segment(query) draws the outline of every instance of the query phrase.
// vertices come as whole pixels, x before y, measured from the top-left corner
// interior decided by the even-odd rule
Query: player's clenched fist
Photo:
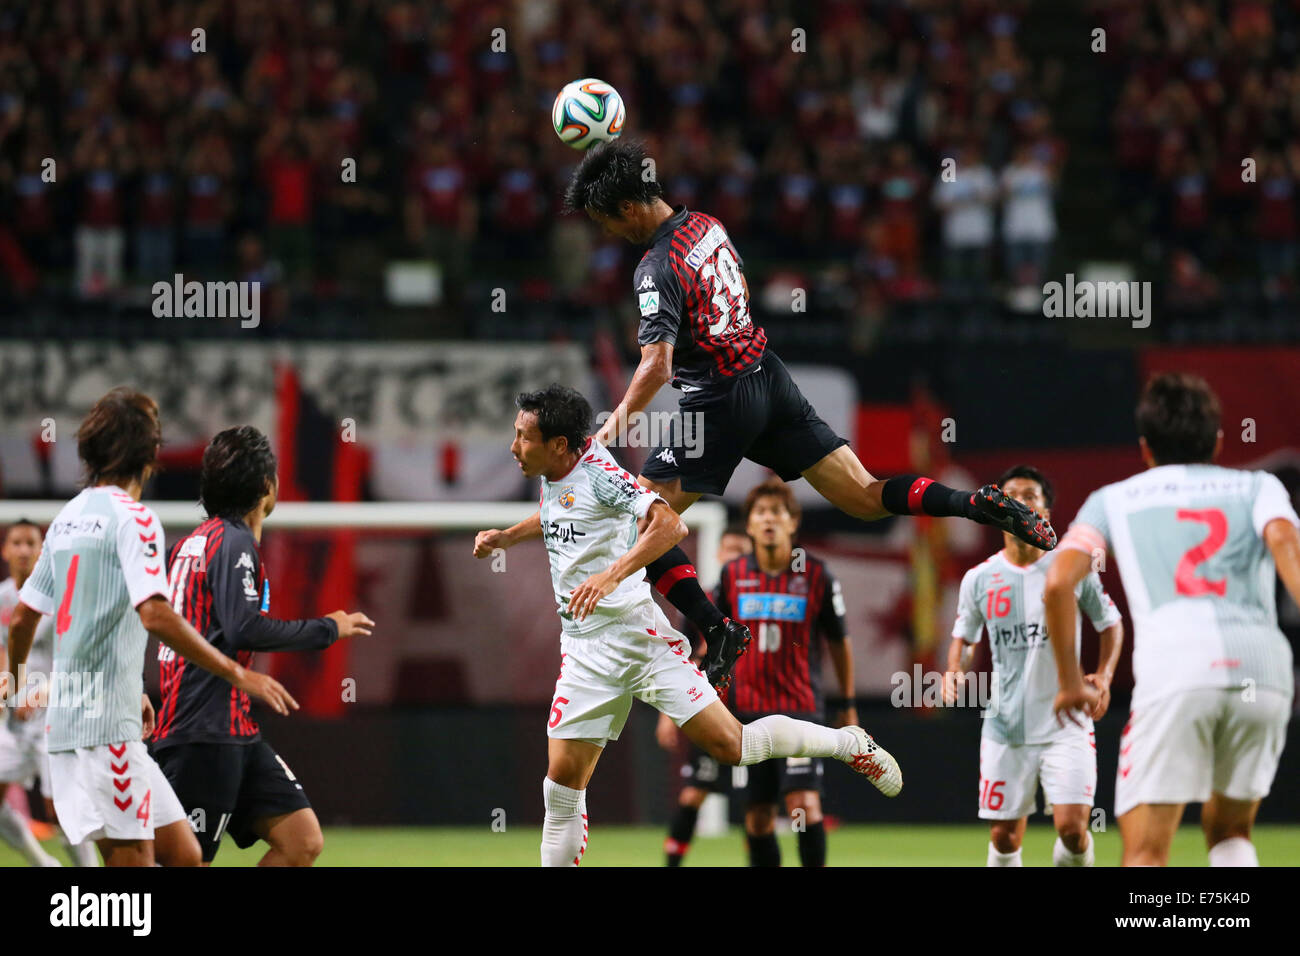
[[[474,551],[474,556],[481,559],[489,556],[498,548],[504,548],[508,546],[506,533],[498,528],[479,532],[476,536]]]
[[[325,616],[335,621],[338,628],[338,637],[341,639],[360,635],[368,636],[372,633],[370,629],[374,627],[374,622],[361,612],[355,612],[349,613],[339,610]]]

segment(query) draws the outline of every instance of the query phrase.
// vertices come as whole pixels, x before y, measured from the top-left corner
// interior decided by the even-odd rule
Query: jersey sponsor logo
[[[642,317],[646,317],[656,314],[659,310],[659,294],[656,290],[639,293],[639,309]]]
[[[675,454],[673,450],[669,448],[664,448],[655,456],[656,458],[672,465],[677,466],[678,464],[675,458]]]
[[[1000,627],[990,624],[986,624],[992,643],[998,646],[1006,646],[1014,649],[1045,645],[1051,640],[1046,627],[1036,622],[1018,623],[1013,627]]]
[[[47,537],[52,538],[66,536],[101,538],[105,536],[106,530],[106,520],[101,516],[85,516],[79,518],[53,522],[47,532]]]
[[[263,579],[263,585],[260,609],[260,613],[264,614],[269,613],[270,592],[269,579]]]
[[[796,622],[800,622],[805,619],[807,607],[807,597],[778,593],[756,593],[752,594],[741,594],[737,603],[737,617],[743,619],[757,619]]]
[[[652,276],[648,274],[643,277],[643,279],[638,287],[638,291],[642,291],[655,288],[655,284]]]
[[[251,571],[246,571],[242,580],[242,584],[245,596],[247,600],[257,600],[259,596],[257,587]]]
[[[568,510],[574,505],[576,498],[574,487],[571,485],[563,487],[557,499],[562,508]]]
[[[566,524],[556,521],[551,521],[544,529],[545,539],[554,540],[560,543],[571,543],[588,534],[577,529],[575,523],[571,521]]]
[[[715,223],[686,255],[684,260],[688,266],[696,270],[727,240],[725,231],[720,224]]]
[[[235,569],[245,568],[250,572],[254,570],[254,565],[250,554],[246,552],[242,552],[235,564]]]

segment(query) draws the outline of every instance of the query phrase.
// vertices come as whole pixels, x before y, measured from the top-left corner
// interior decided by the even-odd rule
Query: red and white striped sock
[[[548,777],[543,781],[543,792],[545,811],[541,849],[541,866],[546,867],[577,866],[587,847],[588,835],[585,790],[576,790],[556,783]]]

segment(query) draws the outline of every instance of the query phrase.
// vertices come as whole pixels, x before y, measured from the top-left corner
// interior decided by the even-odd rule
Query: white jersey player
[[[1057,723],[1052,706],[1059,687],[1042,601],[1043,587],[1057,553],[1041,551],[1005,533],[1005,548],[965,574],[961,584],[958,611],[949,651],[944,693],[949,703],[956,701],[956,685],[969,669],[975,645],[988,633],[996,691],[984,715],[980,752],[979,817],[991,821],[988,866],[1022,866],[1022,839],[1029,814],[1034,813],[1039,783],[1058,834],[1052,857],[1056,866],[1092,866],[1095,855],[1088,824],[1096,787],[1096,749],[1091,718],[1080,725]],[[1099,665],[1086,679],[1099,688],[1108,688],[1119,656],[1123,631],[1119,613],[1094,571],[1078,584],[1078,603],[1100,636]],[[1049,517],[1054,495],[1049,481],[1036,469],[1022,464],[1007,470],[996,482],[1004,494]],[[1081,629],[1077,617],[1071,630],[1073,655],[1079,656]]]
[[[511,451],[525,476],[542,478],[540,513],[510,529],[479,532],[473,553],[481,558],[526,539],[542,537],[548,552],[561,624],[561,667],[547,723],[549,766],[543,785],[545,811],[541,856],[543,866],[577,866],[587,847],[586,788],[605,744],[618,738],[635,696],[673,719],[689,738],[721,763],[750,765],[775,757],[836,757],[866,776],[889,797],[901,791],[902,779],[896,762],[859,727],[834,729],[776,714],[742,726],[723,705],[701,671],[692,662],[689,641],[671,627],[651,596],[643,567],[685,537],[686,526],[661,497],[637,483],[589,433],[593,410],[575,390],[554,384],[538,392],[521,395]],[[638,521],[648,519],[639,535]]]
[[[1072,719],[1096,704],[1096,693],[1082,682],[1076,661],[1062,654],[1055,623],[1074,613],[1074,590],[1097,556],[1109,550],[1117,562],[1134,622],[1134,689],[1130,715],[1122,737],[1114,806],[1124,839],[1124,865],[1164,865],[1186,803],[1200,803],[1211,866],[1259,865],[1249,834],[1261,799],[1269,793],[1284,743],[1293,694],[1292,650],[1276,623],[1274,563],[1293,599],[1300,601],[1300,536],[1296,512],[1283,486],[1273,475],[1212,466],[1222,445],[1218,399],[1201,378],[1166,373],[1148,382],[1136,410],[1141,450],[1149,470],[1094,492],[1082,507],[1051,570],[1045,599],[1063,687],[1054,708]]]
[[[45,744],[45,701],[52,661],[53,623],[49,617],[43,617],[38,625],[28,664],[28,681],[23,695],[0,713],[0,796],[11,783],[28,790],[38,776],[48,819],[54,819],[49,780],[48,755]],[[7,638],[8,625],[18,601],[18,592],[35,567],[41,547],[41,532],[38,525],[21,519],[4,531],[0,553],[12,576],[0,583],[0,671],[8,671]],[[0,799],[0,837],[34,866],[59,866],[59,862],[40,846],[24,818]],[[64,837],[64,846],[75,866],[96,866],[94,846],[88,842],[69,844]]]
[[[143,694],[143,659],[149,631],[184,656],[259,697],[283,714],[292,701],[276,681],[247,671],[217,651],[168,604],[162,523],[138,498],[154,467],[161,436],[156,403],[145,394],[120,386],[98,400],[77,433],[79,453],[88,473],[88,487],[63,507],[48,529],[37,565],[23,587],[11,619],[8,648],[19,691],[41,615],[54,615],[55,644],[46,723],[51,785],[57,817],[70,841],[95,840],[107,865],[153,866],[157,838],[160,863],[199,865],[201,852],[178,800],[141,739],[152,731],[153,712]],[[16,686],[7,674],[0,684],[0,698],[8,698]]]

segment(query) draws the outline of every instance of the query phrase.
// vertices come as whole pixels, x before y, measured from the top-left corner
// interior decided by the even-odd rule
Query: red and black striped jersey
[[[168,556],[170,601],[175,611],[181,615],[217,649],[249,669],[256,651],[323,649],[337,640],[338,626],[329,618],[280,622],[269,617],[270,583],[263,570],[257,542],[246,523],[217,517],[210,518],[172,547]],[[250,715],[250,697],[221,678],[184,659],[165,644],[158,645],[162,701],[157,713],[152,745],[155,749],[182,743],[249,743],[259,739],[259,728]]]
[[[840,642],[846,639],[845,606],[838,582],[821,561],[803,554],[802,570],[791,569],[775,575],[763,572],[753,554],[735,559],[724,566],[715,600],[723,614],[748,626],[754,638],[748,650],[736,661],[730,704],[738,714],[788,713],[817,715],[824,710],[824,699],[819,684],[822,639]]]
[[[743,275],[743,261],[721,223],[714,217],[679,206],[656,231],[633,277],[640,315],[638,342],[642,345],[666,341],[673,345],[674,386],[704,387],[731,379],[754,367],[765,353],[766,333],[752,322]]]

